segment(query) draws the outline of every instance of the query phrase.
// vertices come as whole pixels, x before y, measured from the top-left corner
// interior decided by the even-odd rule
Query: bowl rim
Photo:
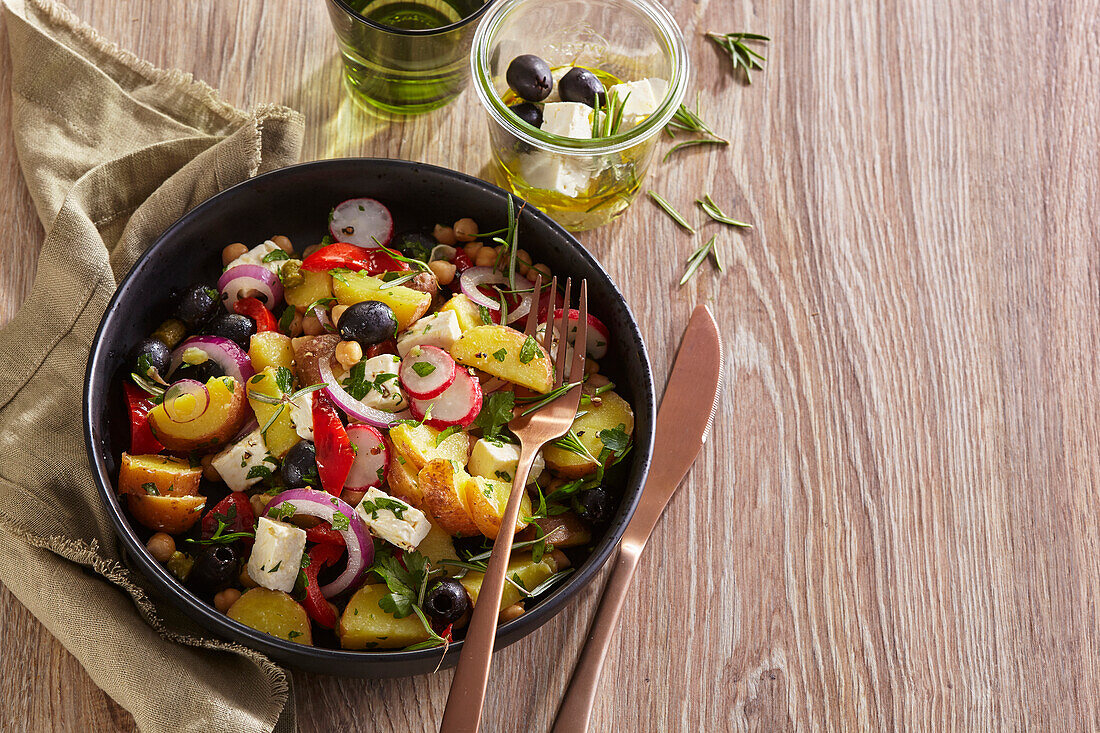
[[[303,645],[263,633],[229,618],[192,593],[161,564],[154,559],[127,520],[93,436],[99,416],[91,414],[94,390],[108,390],[113,375],[102,373],[111,354],[102,339],[107,324],[116,318],[121,299],[138,272],[156,257],[159,249],[185,227],[217,210],[220,198],[240,189],[264,185],[307,168],[367,165],[395,168],[410,174],[426,173],[455,180],[482,190],[482,194],[505,201],[511,194],[487,182],[463,173],[431,164],[396,159],[357,157],[310,161],[268,171],[227,188],[190,209],[160,234],[120,280],[95,332],[86,365],[82,411],[85,445],[93,478],[124,551],[156,591],[211,634],[231,642],[247,637],[249,647],[297,667],[300,660],[396,667],[394,677],[420,673],[397,670],[400,665],[413,666],[438,659],[440,670],[445,660],[453,660],[462,649],[463,639],[450,643],[441,657],[439,647],[411,651],[389,650],[348,650]],[[643,377],[643,393],[634,395],[634,413],[649,415],[648,425],[636,425],[631,461],[633,480],[628,476],[618,517],[591,554],[574,573],[521,617],[497,626],[496,650],[536,631],[569,604],[586,588],[614,552],[641,498],[652,455],[656,416],[656,398],[650,359],[634,314],[618,287],[596,259],[576,238],[538,209],[529,206],[528,215],[550,226],[580,259],[602,276],[627,313],[632,334],[628,340],[638,343]],[[334,668],[330,675],[354,676]]]

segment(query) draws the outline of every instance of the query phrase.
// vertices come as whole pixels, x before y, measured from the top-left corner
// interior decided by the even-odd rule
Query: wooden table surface
[[[594,730],[685,731],[740,729],[1097,729],[1100,725],[1100,528],[1100,453],[1097,449],[1100,174],[1100,8],[1095,0],[1001,2],[796,0],[784,3],[667,0],[689,40],[705,116],[733,140],[728,149],[692,151],[655,168],[649,184],[685,211],[705,191],[756,229],[747,235],[715,227],[730,265],[724,277],[707,268],[686,287],[676,288],[684,257],[696,245],[648,201],[639,201],[618,224],[580,236],[623,288],[644,329],[656,374],[662,383],[687,315],[701,301],[713,306],[727,344],[726,395],[711,440],[656,533],[631,591],[595,710]],[[472,92],[433,115],[391,126],[354,112],[339,92],[336,50],[323,2],[176,3],[72,0],[71,7],[110,38],[159,65],[190,70],[240,106],[278,100],[306,113],[306,159],[365,154],[409,158],[478,173],[487,160],[487,133]],[[7,591],[0,591],[0,729],[127,730],[134,723]],[[486,731],[546,731],[598,595],[595,587],[571,610],[497,656]],[[452,673],[394,681],[359,681],[295,674],[301,729],[431,730],[442,711]],[[9,61],[0,55],[0,322],[9,319],[29,290],[42,231],[19,173],[10,130]],[[772,34],[767,67],[749,88],[732,79],[722,56],[700,35],[708,29]]]

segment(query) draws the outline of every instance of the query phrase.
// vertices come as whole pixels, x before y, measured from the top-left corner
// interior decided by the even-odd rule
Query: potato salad
[[[216,283],[196,283],[177,297],[171,315],[130,354],[131,374],[123,388],[130,427],[130,446],[120,459],[117,488],[128,513],[145,534],[147,551],[192,592],[241,624],[295,643],[354,649],[418,649],[449,644],[467,624],[511,491],[524,492],[500,614],[502,621],[515,619],[583,561],[616,511],[618,500],[605,478],[631,449],[633,409],[599,368],[609,346],[609,328],[589,314],[586,343],[575,343],[576,326],[565,335],[567,353],[585,350],[583,374],[566,374],[566,387],[554,390],[553,367],[543,344],[547,321],[581,317],[550,284],[550,270],[517,245],[517,215],[510,200],[507,227],[483,232],[472,218],[398,234],[388,207],[370,197],[342,201],[330,213],[328,233],[299,251],[285,235],[256,244],[230,243],[222,250],[223,271]],[[520,446],[507,427],[516,410],[536,409],[579,382],[585,394],[570,432],[541,450],[524,486],[513,485]],[[523,332],[532,313],[540,325],[534,338]]]

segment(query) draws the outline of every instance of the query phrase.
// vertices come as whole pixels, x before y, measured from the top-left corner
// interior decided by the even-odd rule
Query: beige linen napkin
[[[148,597],[143,580],[125,567],[107,515],[94,487],[85,453],[81,421],[82,386],[90,343],[115,285],[159,233],[188,210],[220,190],[256,174],[297,161],[304,124],[298,112],[268,105],[248,114],[221,101],[214,90],[180,72],[159,70],[101,39],[64,8],[48,0],[3,0],[12,64],[13,129],[24,176],[47,233],[31,296],[0,338],[0,579],[82,663],[93,679],[149,731],[250,731],[295,729],[288,673],[255,651],[206,636],[178,614]]]

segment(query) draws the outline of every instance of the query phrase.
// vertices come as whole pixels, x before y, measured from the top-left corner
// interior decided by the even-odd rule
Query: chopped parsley
[[[289,393],[293,391],[293,373],[286,367],[281,366],[276,369],[275,378],[276,384],[283,393]]]
[[[155,483],[151,482],[146,482],[142,484],[141,488],[145,491],[147,495],[160,496],[160,493]]]
[[[507,356],[508,353],[506,349],[502,348],[492,354],[493,358],[499,362],[503,362]]]
[[[498,391],[492,393],[485,398],[480,411],[472,426],[483,429],[485,437],[492,437],[498,434],[502,428],[510,422],[513,414],[515,396],[513,391]]]
[[[532,336],[528,336],[521,348],[520,355],[520,362],[526,364],[532,361],[535,357],[539,355],[540,349],[536,340]]]
[[[426,377],[435,371],[436,369],[435,365],[425,361],[426,362],[416,362],[412,364],[412,369],[421,377]]]
[[[278,248],[266,254],[260,262],[267,263],[286,260],[290,259],[289,255],[281,248]]]
[[[345,531],[349,529],[350,523],[348,517],[341,512],[338,511],[333,513],[333,516],[330,523],[333,528],[338,531]]]
[[[481,320],[484,325],[492,324],[492,319],[490,311],[486,306],[482,305],[479,308],[479,313]]]

